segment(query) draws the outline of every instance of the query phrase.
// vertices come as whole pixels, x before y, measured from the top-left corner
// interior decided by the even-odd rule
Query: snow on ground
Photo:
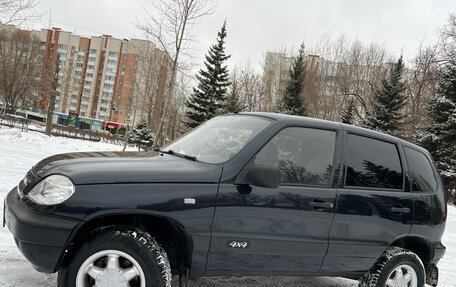
[[[42,134],[34,132],[20,132],[20,130],[3,127],[0,131],[0,218],[3,218],[3,200],[6,195],[23,177],[32,166],[40,160],[48,156],[58,153],[81,151],[121,150],[122,147],[109,144],[55,137],[50,138]],[[7,228],[0,228],[0,286],[7,287],[11,286],[18,287],[38,287],[56,286],[56,274],[49,275],[36,272],[28,262],[22,256],[15,245],[12,237]],[[348,279],[323,277],[311,278],[288,278],[284,277],[274,278],[249,277],[247,278],[211,278],[201,279],[195,282],[191,282],[189,286],[263,286],[276,287],[280,286],[301,287],[357,287],[357,282]],[[448,248],[445,257],[439,264],[441,280],[439,286],[447,287],[456,286],[454,282],[456,259],[456,208],[450,206],[446,232],[442,243]]]

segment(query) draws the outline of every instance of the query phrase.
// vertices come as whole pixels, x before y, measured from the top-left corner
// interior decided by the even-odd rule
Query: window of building
[[[283,185],[291,184],[321,186],[329,186],[330,182],[335,148],[336,132],[332,131],[318,129],[304,128],[296,128],[295,127],[285,129],[278,133],[255,157],[255,164],[277,166],[281,172],[281,181]]]
[[[403,174],[402,167],[398,151],[395,144],[360,136],[350,134],[348,137],[347,171],[345,185],[355,187],[379,188],[384,189],[402,189],[403,185]]]
[[[93,70],[94,69],[94,65],[88,65],[87,68],[89,70]]]
[[[82,63],[78,63],[77,62],[76,67],[81,68],[83,67],[83,64]]]
[[[115,80],[114,79],[114,76],[106,76],[105,79],[111,81]]]
[[[115,57],[119,54],[117,52],[109,52],[109,56]]]
[[[95,62],[96,61],[96,57],[89,57],[88,61],[91,62]]]
[[[90,89],[86,88],[84,88],[84,92],[86,93],[90,93]]]
[[[58,44],[58,48],[61,49],[65,49],[68,47],[66,45],[62,44]]]
[[[93,73],[87,73],[86,76],[88,78],[92,78],[93,77]]]
[[[118,62],[115,60],[108,60],[107,63],[109,65],[114,65]]]
[[[112,89],[114,87],[112,86],[114,85],[110,84],[105,83],[104,86],[104,88],[108,89]]]
[[[97,49],[90,49],[90,54],[96,54],[97,53]]]
[[[412,191],[434,191],[437,187],[437,183],[435,175],[430,161],[425,154],[419,151],[406,147],[405,152],[408,164],[411,177],[412,185]]]

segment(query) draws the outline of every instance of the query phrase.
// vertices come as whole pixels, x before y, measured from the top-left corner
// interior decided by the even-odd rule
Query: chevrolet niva
[[[58,272],[58,286],[170,286],[172,275],[180,275],[180,286],[185,286],[188,278],[235,275],[240,276],[338,276],[361,280],[359,286],[422,287],[427,283],[436,287],[438,278],[437,262],[444,256],[445,248],[441,242],[446,220],[446,195],[430,154],[426,150],[394,137],[357,127],[328,121],[270,113],[239,113],[214,118],[165,147],[152,152],[84,152],[55,155],[45,159],[35,165],[5,199],[4,222],[14,236],[18,248],[38,271],[49,273]]]

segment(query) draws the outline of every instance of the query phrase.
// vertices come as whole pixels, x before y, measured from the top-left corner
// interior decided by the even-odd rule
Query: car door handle
[[[392,207],[391,210],[392,212],[399,213],[410,213],[410,208],[404,207]]]
[[[320,201],[312,201],[314,202],[310,202],[310,206],[314,208],[315,209],[324,209],[322,208],[330,209],[334,207],[333,203]]]

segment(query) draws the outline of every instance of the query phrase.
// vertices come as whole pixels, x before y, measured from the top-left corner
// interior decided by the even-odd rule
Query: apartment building
[[[273,52],[266,52],[265,58],[263,75],[264,87],[264,100],[262,104],[262,110],[274,110],[278,102],[284,94],[289,80],[290,72],[294,58],[285,53]],[[306,75],[307,79],[317,76],[325,60],[317,55],[309,55],[305,57]],[[312,83],[316,83],[315,79]]]
[[[144,40],[120,40],[108,35],[84,37],[56,28],[31,32],[42,41],[43,60],[59,64],[59,77],[55,107],[55,112],[68,113],[73,112],[83,117],[122,122],[134,118],[136,122],[145,121],[153,115],[155,122],[159,120],[164,99],[164,88],[170,79],[169,68],[169,56],[156,47],[152,42]],[[41,92],[36,103],[37,108],[47,109],[49,96]],[[155,59],[150,62],[147,57]]]
[[[264,91],[264,100],[262,103],[262,110],[273,110],[284,93],[287,83],[289,79],[289,71],[294,58],[288,56],[284,53],[272,52],[267,52],[265,56],[264,69],[263,73]]]
[[[140,78],[137,74],[139,56],[131,48],[131,46],[128,42],[123,45],[121,54],[119,61],[120,68],[118,77],[116,77],[115,87],[111,105],[111,110],[110,119],[115,122],[125,122],[127,118],[137,118],[134,114],[134,95],[138,96],[138,92],[135,90],[136,84],[136,80]]]
[[[158,48],[150,41],[138,39],[132,39],[123,43],[122,54],[120,61],[120,70],[117,78],[116,87],[113,99],[113,107],[111,110],[111,120],[121,122],[128,118],[136,122],[143,121],[148,123],[153,130],[157,128],[163,112],[164,99],[165,90],[171,79],[169,56]]]

